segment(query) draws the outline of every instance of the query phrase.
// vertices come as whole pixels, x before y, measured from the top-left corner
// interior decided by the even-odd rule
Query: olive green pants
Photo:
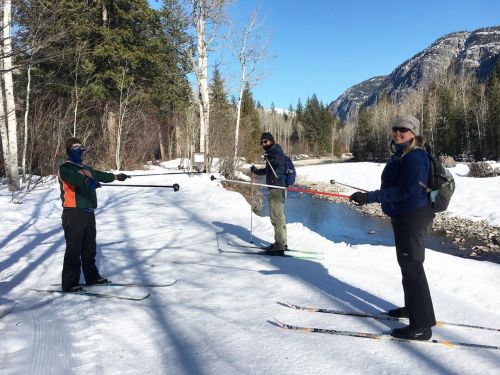
[[[285,216],[284,207],[284,203],[286,198],[287,192],[286,190],[280,189],[269,188],[269,209],[270,219],[275,231],[275,243],[279,243],[286,247],[287,243],[287,233]]]

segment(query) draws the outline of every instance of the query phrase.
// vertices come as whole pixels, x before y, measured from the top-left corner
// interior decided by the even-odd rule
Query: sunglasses
[[[76,144],[72,145],[71,149],[77,150],[80,149],[85,150],[85,147],[81,144]]]
[[[270,141],[268,140],[263,140],[262,139],[261,144],[266,144]]]
[[[392,129],[393,133],[399,132],[400,133],[406,133],[411,130],[410,129],[402,127],[393,127]]]

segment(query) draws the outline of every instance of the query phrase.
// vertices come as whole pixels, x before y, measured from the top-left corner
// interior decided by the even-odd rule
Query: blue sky
[[[240,24],[244,24],[255,7],[259,6],[261,17],[264,21],[263,28],[267,30],[271,39],[269,54],[275,56],[262,62],[261,69],[267,77],[259,82],[252,88],[255,100],[259,100],[264,107],[269,107],[273,101],[277,108],[288,108],[290,104],[295,107],[299,96],[303,101],[314,93],[327,105],[352,85],[375,76],[388,74],[401,63],[428,46],[442,35],[457,31],[472,31],[482,27],[500,25],[500,0],[285,0],[235,0],[230,9],[231,18]],[[226,76],[237,74],[238,65],[227,56],[225,61]]]

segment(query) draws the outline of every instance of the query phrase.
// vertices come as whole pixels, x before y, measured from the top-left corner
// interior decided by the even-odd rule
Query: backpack
[[[289,186],[294,184],[297,176],[295,167],[291,159],[286,155],[285,156],[285,170],[284,181],[286,186]]]
[[[442,165],[442,163],[428,152],[427,152],[430,162],[428,183],[424,184],[421,180],[419,183],[429,194],[429,198],[434,212],[442,212],[446,210],[448,206],[455,189],[455,182],[453,177],[449,170]]]

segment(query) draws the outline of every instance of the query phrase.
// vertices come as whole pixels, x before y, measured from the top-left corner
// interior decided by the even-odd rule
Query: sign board
[[[201,163],[199,164],[204,164],[205,162],[205,153],[194,153],[194,163],[196,164]]]

